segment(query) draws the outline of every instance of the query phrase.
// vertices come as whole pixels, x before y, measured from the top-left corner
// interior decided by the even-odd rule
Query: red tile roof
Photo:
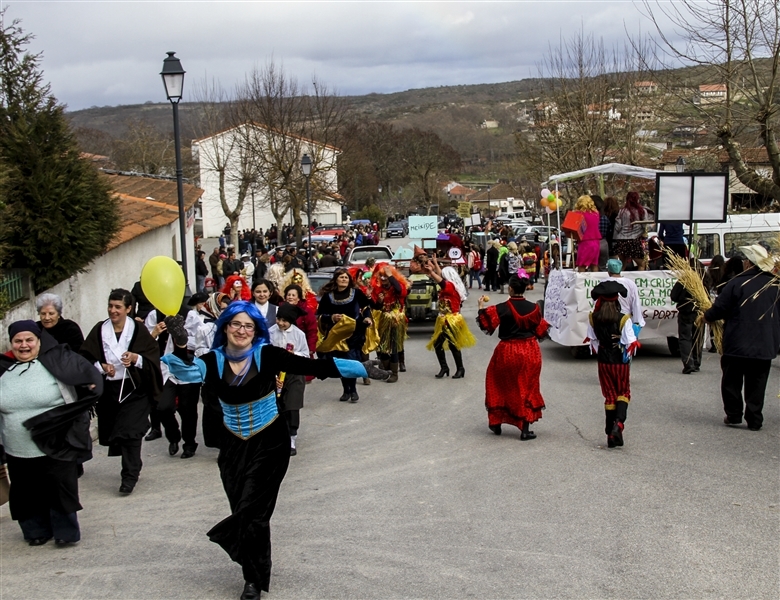
[[[176,181],[141,176],[112,173],[104,173],[120,201],[120,210],[121,228],[107,247],[107,251],[150,231],[174,222],[178,219],[178,197]],[[205,191],[191,184],[184,184],[184,210],[189,210]]]

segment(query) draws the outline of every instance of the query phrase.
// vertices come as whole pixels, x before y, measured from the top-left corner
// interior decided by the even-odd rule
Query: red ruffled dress
[[[503,303],[480,310],[476,319],[480,329],[491,335],[497,328],[500,340],[495,349],[487,369],[485,402],[490,426],[506,423],[522,428],[524,422],[532,423],[540,419],[545,405],[540,390],[540,380],[542,360],[538,339],[547,333],[549,325],[543,318],[538,306],[520,297],[513,297]]]

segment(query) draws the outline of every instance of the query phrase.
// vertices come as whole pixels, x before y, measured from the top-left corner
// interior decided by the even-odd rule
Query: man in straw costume
[[[722,372],[721,390],[725,414],[724,423],[730,427],[742,423],[743,414],[748,427],[753,432],[762,428],[764,398],[772,361],[777,355],[780,341],[780,265],[776,258],[769,255],[763,246],[755,244],[739,248],[746,258],[744,262],[745,270],[729,281],[718,296],[711,308],[704,313],[704,318],[709,324],[722,319],[726,321],[723,335],[721,364]],[[744,405],[742,391],[744,385]]]

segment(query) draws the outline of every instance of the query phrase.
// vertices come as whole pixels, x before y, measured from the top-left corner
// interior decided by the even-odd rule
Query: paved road
[[[542,388],[548,407],[535,429],[539,439],[523,443],[509,426],[499,438],[488,431],[483,401],[483,376],[497,339],[477,333],[478,346],[465,352],[467,374],[464,380],[435,380],[436,356],[424,349],[433,327],[417,326],[407,344],[408,372],[395,384],[378,383],[358,389],[362,398],[356,405],[337,402],[342,389],[337,381],[314,382],[307,390],[297,457],[292,459],[273,520],[274,567],[269,599],[332,598],[777,598],[779,589],[780,407],[778,399],[780,360],[773,365],[762,432],[726,428],[722,423],[717,355],[706,354],[701,373],[684,376],[679,361],[669,357],[663,343],[648,343],[632,366],[632,397],[623,449],[604,448],[603,413],[594,360],[573,360],[566,349],[545,341]],[[3,600],[43,598],[177,598],[236,599],[242,587],[241,571],[204,533],[230,511],[219,481],[215,451],[201,447],[191,460],[168,457],[164,440],[144,444],[142,478],[131,497],[118,496],[119,462],[98,448],[81,481],[83,542],[75,548],[28,547],[4,506],[0,520],[0,596]],[[476,311],[474,295],[466,304],[465,312],[471,324]]]

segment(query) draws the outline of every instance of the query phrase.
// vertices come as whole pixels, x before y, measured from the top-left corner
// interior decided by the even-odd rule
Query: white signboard
[[[408,236],[411,238],[417,238],[421,239],[430,238],[436,238],[438,234],[438,217],[434,215],[432,216],[409,216],[409,229]]]
[[[549,334],[553,341],[566,346],[581,346],[587,335],[588,317],[595,303],[591,298],[590,293],[593,288],[608,277],[608,273],[578,273],[571,270],[551,270],[545,294],[544,317],[550,324]],[[670,301],[670,292],[677,279],[668,271],[636,271],[623,273],[623,277],[633,280],[637,286],[646,325],[640,333],[639,339],[677,337],[677,306]]]

